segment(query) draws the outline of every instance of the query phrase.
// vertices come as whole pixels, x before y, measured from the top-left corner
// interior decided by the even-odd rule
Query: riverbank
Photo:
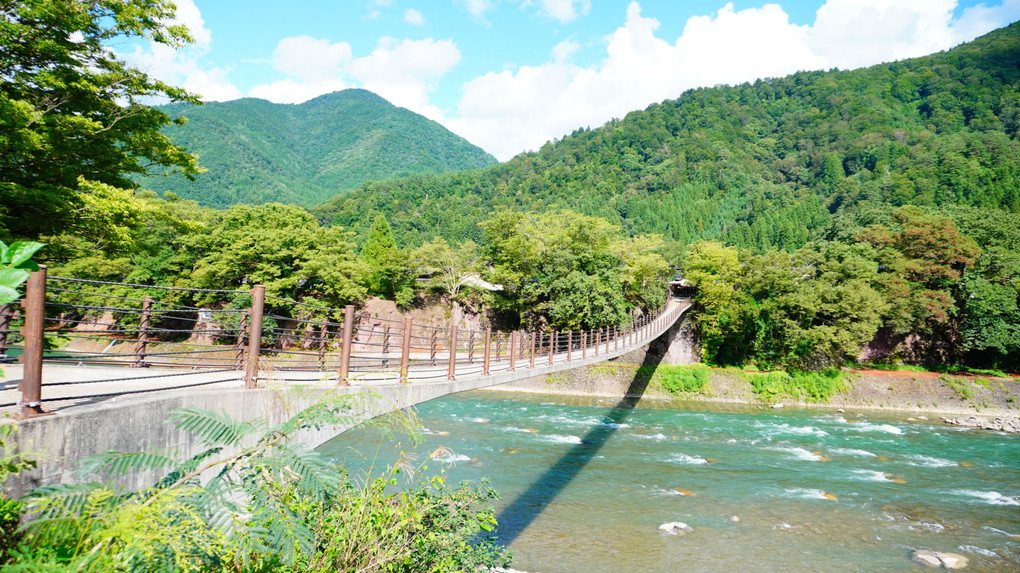
[[[547,376],[531,378],[488,388],[487,391],[518,392],[592,396],[620,399],[626,396],[652,400],[673,400],[748,404],[772,407],[807,406],[818,408],[872,410],[912,413],[963,422],[974,416],[976,424],[958,424],[981,426],[986,419],[991,424],[997,417],[1004,421],[1015,420],[1020,424],[1020,379],[965,375],[950,375],[928,372],[872,370],[848,370],[844,372],[846,389],[825,402],[808,402],[787,396],[772,402],[762,401],[754,391],[746,372],[733,369],[711,369],[707,388],[702,392],[673,395],[653,382],[645,387],[634,383],[638,370],[638,364],[610,362]],[[641,396],[633,396],[637,388]]]

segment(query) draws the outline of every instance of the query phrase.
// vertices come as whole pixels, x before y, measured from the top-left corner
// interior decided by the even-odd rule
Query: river
[[[425,443],[417,450],[422,459],[441,445],[450,449],[445,462],[432,462],[431,472],[443,468],[452,481],[488,479],[503,497],[498,502],[501,540],[511,548],[514,568],[544,573],[609,571],[909,571],[921,568],[909,559],[914,548],[957,553],[969,559],[968,571],[1020,571],[1020,437],[945,426],[937,422],[866,411],[820,410],[644,401],[635,404],[600,398],[482,392],[469,392],[422,404],[417,411],[426,429]],[[392,463],[406,444],[359,427],[325,444],[324,451],[342,459],[357,473],[372,461],[352,451],[369,452],[376,463]],[[658,531],[659,524],[678,521],[693,527],[687,534],[671,535]]]

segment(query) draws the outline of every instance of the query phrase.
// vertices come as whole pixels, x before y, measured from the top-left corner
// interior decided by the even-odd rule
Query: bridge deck
[[[137,368],[88,364],[78,365],[48,362],[43,369],[44,408],[51,413],[80,408],[107,401],[118,401],[128,396],[192,389],[196,391],[224,390],[242,387],[243,371],[235,369]],[[617,357],[644,345],[667,330],[689,306],[688,300],[670,299],[660,315],[664,319],[642,336],[636,337],[633,343],[596,351],[592,344],[583,352],[575,347],[569,359],[566,351],[554,354],[551,363],[547,354],[535,357],[535,365],[531,366],[531,356],[517,357],[512,371],[508,356],[491,363],[488,376],[484,376],[482,359],[478,357],[470,363],[457,363],[456,379],[464,382],[477,380],[477,388],[596,363]],[[270,370],[260,372],[260,385],[265,387],[312,386],[337,385],[336,371],[295,370]],[[5,364],[0,382],[0,413],[16,413],[23,368],[20,364]],[[351,369],[349,386],[366,389],[400,383],[400,372],[395,369],[358,371],[356,366]],[[418,356],[408,371],[407,384],[417,385],[447,381],[447,364],[432,366],[422,364],[428,356]]]

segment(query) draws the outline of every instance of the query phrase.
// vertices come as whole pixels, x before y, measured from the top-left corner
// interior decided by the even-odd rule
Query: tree
[[[192,175],[198,172],[197,160],[159,131],[171,122],[167,115],[142,103],[156,99],[199,104],[195,95],[154,79],[119,60],[109,45],[139,38],[178,48],[191,40],[186,29],[171,23],[176,9],[170,0],[36,0],[4,2],[0,15],[0,167],[0,234],[5,238],[34,238],[57,235],[92,238],[92,234],[109,229],[104,221],[131,214],[111,189],[130,189],[135,186],[127,176],[158,166]],[[69,257],[75,248],[92,250],[116,247],[103,241],[73,244],[61,254],[57,248],[50,257]]]
[[[420,270],[430,274],[429,285],[441,289],[449,299],[453,310],[452,315],[454,323],[460,319],[460,302],[459,298],[461,290],[472,276],[476,276],[480,263],[480,254],[477,244],[469,240],[456,247],[451,247],[442,237],[437,237],[423,244],[412,253],[412,259],[418,266]]]
[[[712,362],[739,362],[744,356],[746,345],[733,340],[733,333],[741,331],[746,320],[748,301],[746,293],[736,291],[742,274],[737,248],[710,241],[699,241],[689,245],[684,261],[684,276],[698,289],[694,301],[700,308],[696,318],[702,337],[702,354],[705,359]]]
[[[408,266],[407,256],[398,248],[385,216],[379,214],[374,220],[365,243],[362,247],[360,257],[369,268],[368,283],[369,294],[396,301],[399,306],[409,305],[413,296],[413,277]]]
[[[541,328],[548,325],[557,328],[593,328],[624,323],[628,319],[625,295],[624,261],[611,249],[620,229],[603,219],[564,210],[540,214],[501,210],[479,225],[487,235],[486,253],[491,264],[487,274],[489,281],[504,286],[504,290],[494,295],[494,304],[499,308],[516,314],[525,328]]]

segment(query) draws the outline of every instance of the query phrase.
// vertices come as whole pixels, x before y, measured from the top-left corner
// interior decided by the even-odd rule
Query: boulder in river
[[[965,417],[961,416],[956,418],[944,417],[941,419],[947,424],[965,427],[970,427],[1010,433],[1020,433],[1020,418],[1014,417],[1009,417],[1005,418],[999,417],[994,418],[973,416]]]
[[[931,567],[937,568],[954,569],[962,569],[966,567],[968,563],[968,558],[960,554],[919,549],[912,552],[911,559],[913,561]]]
[[[662,524],[658,527],[659,531],[673,535],[679,535],[693,531],[692,527],[682,522],[670,522]]]

